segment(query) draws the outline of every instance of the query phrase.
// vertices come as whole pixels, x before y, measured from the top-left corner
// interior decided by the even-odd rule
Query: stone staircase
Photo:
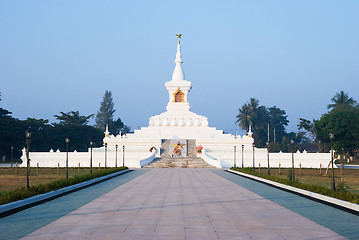
[[[147,165],[142,168],[214,168],[216,167],[210,165],[202,159],[200,158],[195,157],[175,158],[171,158],[165,157],[167,158],[159,158],[154,160],[154,161]]]
[[[215,168],[207,163],[202,159],[197,157],[195,152],[196,148],[196,140],[187,140],[188,147],[186,146],[188,151],[187,156],[179,157],[172,157],[170,150],[171,144],[169,139],[163,139],[162,141],[160,153],[162,157],[157,159],[142,168]]]

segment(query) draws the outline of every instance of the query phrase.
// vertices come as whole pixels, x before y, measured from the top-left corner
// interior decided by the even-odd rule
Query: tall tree
[[[12,112],[9,111],[5,109],[1,108],[0,109],[0,118],[7,118],[11,117]]]
[[[275,106],[268,108],[268,118],[270,126],[270,132],[274,132],[275,131],[276,140],[277,142],[282,141],[282,138],[286,136],[287,132],[286,134],[285,126],[287,126],[289,121],[287,120],[287,116],[285,111]]]
[[[252,118],[252,121],[253,129],[257,129],[257,130],[265,127],[267,123],[267,111],[266,107],[262,106],[259,105],[259,101],[258,100],[254,98],[250,98],[250,101],[247,103],[250,109],[250,114]]]
[[[253,136],[255,143],[258,147],[260,146],[264,146],[266,142],[266,129],[268,121],[268,112],[266,107],[259,105],[259,101],[255,98],[251,98],[249,102],[245,103],[239,110],[239,114],[235,117],[237,118],[236,124],[237,122],[242,129],[248,130],[250,124],[253,130],[255,131]]]
[[[93,141],[96,145],[100,145],[102,141],[103,137],[103,131],[99,129],[92,126],[87,125],[88,121],[93,115],[85,116],[80,115],[78,111],[72,111],[67,113],[61,112],[61,115],[54,115],[59,121],[59,123],[54,123],[49,135],[50,136],[51,148],[61,149],[61,151],[65,150],[65,139],[67,136],[70,140],[69,149],[71,151],[77,150],[78,151],[87,151],[90,141]]]
[[[235,117],[237,118],[236,123],[238,123],[241,128],[247,131],[248,131],[249,127],[249,125],[252,125],[252,119],[253,115],[250,108],[248,104],[244,104],[239,110],[239,114]]]
[[[315,124],[316,120],[311,121],[303,118],[300,118],[300,122],[297,126],[299,131],[301,130],[309,136],[310,141],[314,143],[314,145],[318,148],[320,152],[323,152],[324,148],[324,146],[319,139],[317,135],[317,132],[315,128]]]
[[[249,100],[248,105],[253,116],[255,116],[259,107],[259,101],[255,98],[250,98],[250,102]]]
[[[239,109],[239,113],[236,117],[236,121],[242,129],[248,130],[249,125],[251,125],[254,132],[253,136],[256,146],[260,147],[265,146],[268,136],[268,124],[270,127],[270,139],[273,139],[273,133],[275,128],[276,140],[277,143],[281,143],[283,137],[287,137],[287,133],[285,129],[289,122],[285,111],[275,106],[269,108],[260,105],[258,100],[255,98],[250,98],[250,100],[246,103]],[[280,144],[272,145],[272,149],[278,149]],[[285,138],[286,140],[289,138]]]
[[[266,107],[265,106],[261,106],[256,109],[256,111],[253,116],[254,139],[256,146],[261,147],[265,146],[266,145],[267,137],[267,125],[269,121],[268,116],[268,111]]]
[[[106,90],[102,102],[101,102],[99,111],[97,112],[96,119],[96,127],[100,129],[105,129],[106,127],[106,125],[110,125],[113,120],[115,110],[114,108],[114,104],[111,91]]]
[[[108,125],[110,133],[115,134],[119,134],[120,130],[124,131],[124,124],[120,118],[117,118],[117,120],[114,120],[114,114],[116,110],[114,108],[114,104],[111,91],[106,90],[98,112],[96,116],[96,127],[102,130],[106,129],[106,125]]]
[[[24,130],[22,131],[29,130],[31,133],[31,144],[30,146],[32,151],[49,151],[51,147],[51,130],[52,126],[50,125],[48,120],[43,119],[27,118],[26,120],[22,121],[21,120]]]
[[[109,125],[109,131],[114,134],[118,134],[120,131],[124,131],[124,124],[120,118],[119,118],[115,121],[112,120]]]
[[[315,121],[315,130],[316,128],[318,138],[324,143],[327,143],[329,146],[329,133],[334,133],[334,149],[340,151],[344,148],[350,155],[354,156],[355,151],[359,149],[359,111],[356,107],[342,105],[335,108],[328,113],[322,115],[319,121]]]
[[[348,94],[343,91],[341,91],[337,93],[336,94],[331,100],[333,103],[328,105],[328,109],[335,108],[339,106],[356,106],[354,105],[358,102],[352,98],[348,96]]]
[[[88,123],[89,119],[93,117],[95,115],[93,114],[92,114],[88,116],[81,116],[79,113],[79,111],[72,111],[67,113],[61,112],[60,111],[61,115],[53,115],[60,121],[59,123],[63,125],[85,125]]]
[[[25,144],[24,137],[25,139],[25,131],[21,125],[21,121],[11,116],[11,112],[5,109],[0,108],[0,158],[5,157],[9,160],[11,146],[14,148],[14,157],[18,157],[21,149]]]
[[[123,134],[126,134],[131,132],[131,126],[125,125],[124,125],[122,129]]]

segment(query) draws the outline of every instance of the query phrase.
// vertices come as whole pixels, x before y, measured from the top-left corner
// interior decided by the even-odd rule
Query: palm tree
[[[252,115],[250,107],[246,102],[242,107],[242,108],[239,109],[239,114],[235,117],[237,118],[236,123],[238,123],[241,128],[245,130],[248,130],[250,124],[251,126],[252,122]]]
[[[241,128],[248,131],[249,125],[252,125],[252,130],[254,130],[254,140],[257,146],[264,146],[266,140],[267,135],[266,130],[267,132],[268,115],[268,111],[266,107],[259,105],[259,101],[255,98],[250,98],[250,100],[239,109],[239,113],[236,117],[237,121],[235,122],[238,123]]]
[[[255,114],[257,110],[259,105],[259,101],[255,98],[250,98],[250,100],[248,104],[250,108],[250,109],[254,115],[255,115]]]
[[[328,109],[332,108],[336,108],[336,107],[344,105],[345,106],[356,106],[354,105],[358,102],[353,99],[354,98],[349,97],[347,93],[344,93],[344,91],[341,91],[337,93],[336,94],[331,100],[333,103],[328,105]]]
[[[256,129],[257,125],[259,125],[260,120],[259,119],[259,115],[262,115],[259,113],[262,107],[259,107],[259,101],[255,98],[250,98],[250,101],[247,103],[250,111],[251,121],[254,129]]]

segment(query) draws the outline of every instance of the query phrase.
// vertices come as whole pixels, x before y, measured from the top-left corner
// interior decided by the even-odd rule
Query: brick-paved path
[[[152,169],[106,194],[27,236],[23,239],[98,239],[102,240],[109,239],[211,239],[328,239],[346,239],[336,233],[308,219],[260,196],[205,169]]]

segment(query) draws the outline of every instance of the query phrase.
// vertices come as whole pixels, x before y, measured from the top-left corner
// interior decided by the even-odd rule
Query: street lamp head
[[[27,129],[25,132],[25,135],[28,140],[29,139],[31,138],[31,131],[30,133]]]
[[[71,141],[70,140],[67,136],[65,139],[66,144],[67,144]]]
[[[334,138],[334,133],[329,133],[330,140],[333,140]]]
[[[293,146],[294,142],[294,139],[291,139],[291,143]]]

